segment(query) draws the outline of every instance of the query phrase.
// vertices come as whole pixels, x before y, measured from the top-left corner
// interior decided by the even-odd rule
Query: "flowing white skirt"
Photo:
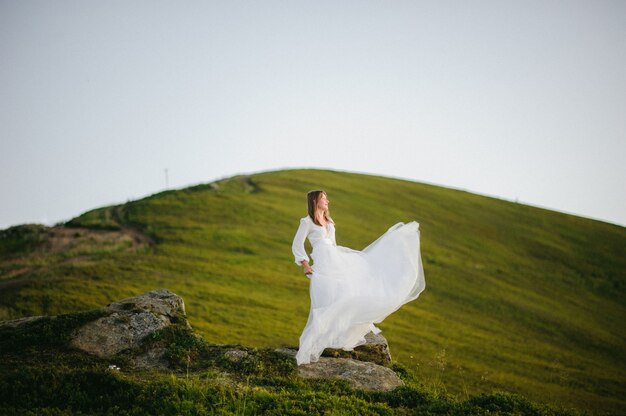
[[[361,251],[333,245],[330,240],[322,240],[314,245],[312,255],[314,272],[311,276],[310,285],[311,307],[307,323],[300,338],[299,347],[296,357],[298,365],[317,361],[325,348],[338,348],[349,350],[365,343],[365,335],[369,332],[379,333],[381,329],[375,328],[374,323],[380,323],[390,314],[404,304],[417,298],[426,286],[420,252],[419,224],[415,222],[396,224],[370,245]]]

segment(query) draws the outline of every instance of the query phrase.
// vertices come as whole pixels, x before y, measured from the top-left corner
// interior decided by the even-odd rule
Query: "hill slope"
[[[92,308],[116,299],[158,287],[169,287],[186,299],[192,325],[210,342],[259,346],[296,345],[308,313],[308,281],[294,264],[289,247],[300,217],[306,215],[305,192],[320,187],[328,192],[339,245],[362,249],[397,221],[417,220],[420,224],[427,289],[416,301],[404,306],[380,325],[391,346],[393,356],[433,389],[463,397],[499,389],[525,395],[533,400],[615,412],[626,406],[626,335],[626,309],[622,300],[626,291],[626,228],[450,189],[382,177],[318,170],[288,170],[227,179],[216,183],[156,194],[141,200],[91,211],[71,221],[68,226],[79,227],[57,251],[49,230],[36,227],[16,227],[3,231],[0,240],[0,320],[38,314],[59,314]]]
[[[375,341],[353,358],[336,358],[322,357],[318,363],[298,367],[294,358],[296,350],[208,344],[189,327],[185,316],[183,299],[164,289],[115,302],[103,308],[81,313],[19,319],[0,323],[0,415],[113,415],[117,416],[172,415],[289,415],[312,416],[319,415],[402,416],[420,414],[448,416],[455,415],[577,416],[578,412],[562,411],[531,402],[521,396],[503,393],[483,394],[460,401],[441,394],[432,394],[398,363],[388,368],[387,352]]]

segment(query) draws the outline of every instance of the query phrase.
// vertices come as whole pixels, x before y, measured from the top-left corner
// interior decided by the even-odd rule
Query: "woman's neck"
[[[316,215],[316,218],[318,222],[322,225],[325,225],[326,223],[327,222],[323,211],[318,211]]]

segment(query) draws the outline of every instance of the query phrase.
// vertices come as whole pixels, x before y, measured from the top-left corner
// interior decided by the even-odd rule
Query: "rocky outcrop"
[[[84,320],[67,330],[70,346],[102,358],[115,360],[123,357],[126,362],[131,364],[129,368],[149,368],[159,370],[170,370],[178,368],[176,341],[167,337],[181,333],[201,339],[188,328],[183,298],[163,288],[109,304],[100,310],[89,312],[88,322]],[[391,359],[387,342],[383,336],[370,333],[365,338],[367,343],[350,351],[327,349],[317,362],[298,366],[297,375],[302,378],[323,378],[345,380],[355,389],[388,391],[404,384],[390,367]],[[214,350],[211,354],[222,353],[229,371],[259,361],[257,350],[236,345],[209,345],[201,341],[197,350],[185,352],[189,364],[194,354]],[[44,321],[56,322],[63,317],[31,317],[0,323],[0,329],[7,331],[20,331],[19,327],[28,327]],[[282,348],[274,350],[292,357],[295,365],[296,348]],[[171,330],[160,331],[172,326]]]
[[[391,369],[391,357],[387,340],[381,335],[370,332],[365,337],[366,343],[350,351],[327,348],[317,362],[298,366],[298,375],[303,378],[326,378],[347,380],[353,388],[372,390],[388,391],[404,384],[400,378]],[[295,357],[297,349],[289,348],[277,349],[277,351],[289,354]]]
[[[381,335],[370,332],[365,336],[366,344],[357,347],[351,351],[347,351],[340,349],[331,349],[329,348],[324,351],[323,356],[327,357],[342,358],[350,358],[361,361],[372,362],[383,366],[390,367],[392,362],[387,339]]]
[[[387,357],[390,362],[386,338],[379,335],[370,334],[371,336],[366,336],[366,340],[371,340],[372,342],[356,348],[352,351],[335,350],[329,349],[325,350],[324,355],[341,354],[352,354],[360,359],[350,358],[340,358],[323,356],[316,362],[298,366],[298,375],[303,378],[327,378],[345,380],[355,389],[388,391],[404,384],[394,371],[387,367],[376,362],[367,361],[368,357],[387,363]],[[292,355],[295,359],[296,349],[282,348],[275,351]],[[386,355],[382,355],[384,350]]]
[[[74,332],[70,345],[87,352],[102,357],[111,357],[123,351],[138,347],[146,336],[170,325],[178,323],[186,324],[185,309],[183,299],[177,295],[165,289],[160,289],[107,305],[104,309],[104,316],[86,324]]]
[[[389,391],[404,384],[400,378],[389,368],[373,363],[346,358],[338,358],[320,357],[319,362],[298,366],[298,375],[303,378],[326,378],[339,379],[348,381],[353,388],[369,390]]]

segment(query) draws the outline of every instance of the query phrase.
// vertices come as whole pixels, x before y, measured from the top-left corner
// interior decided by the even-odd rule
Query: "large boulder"
[[[181,297],[165,289],[159,289],[142,294],[138,296],[112,303],[103,308],[104,316],[88,323],[76,330],[72,335],[71,346],[104,358],[113,356],[123,351],[138,347],[145,337],[170,325],[183,323],[187,325],[184,302]]]

